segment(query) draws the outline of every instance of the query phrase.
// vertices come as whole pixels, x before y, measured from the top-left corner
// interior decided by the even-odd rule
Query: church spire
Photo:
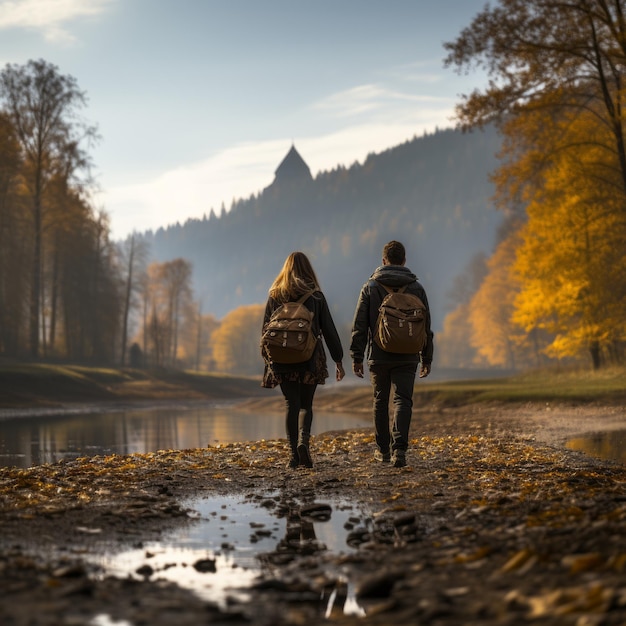
[[[276,169],[275,174],[274,184],[288,183],[297,182],[303,180],[312,180],[312,176],[308,166],[296,149],[293,143],[287,154]]]

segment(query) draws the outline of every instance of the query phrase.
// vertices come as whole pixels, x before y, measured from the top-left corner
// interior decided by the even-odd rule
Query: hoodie
[[[377,268],[366,283],[362,287],[353,320],[350,352],[352,360],[356,362],[362,362],[367,358],[368,364],[396,362],[419,362],[430,365],[433,357],[433,334],[431,328],[430,312],[426,292],[414,273],[406,266],[396,265],[384,265]],[[427,308],[426,319],[427,340],[426,345],[420,354],[400,354],[385,352],[372,339],[379,312],[379,308],[387,291],[376,282],[381,283],[391,288],[397,289],[407,285],[406,293],[412,293],[419,297]]]

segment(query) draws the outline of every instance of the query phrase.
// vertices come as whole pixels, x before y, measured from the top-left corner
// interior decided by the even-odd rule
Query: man
[[[422,379],[430,373],[433,354],[433,335],[430,325],[430,314],[426,293],[416,276],[405,266],[406,255],[403,243],[391,241],[383,247],[382,266],[378,267],[361,290],[353,321],[350,351],[353,362],[353,372],[362,379],[364,375],[364,361],[366,354],[374,396],[374,423],[377,449],[375,453],[376,460],[387,463],[391,461],[395,467],[405,467],[412,413],[412,399],[417,367],[421,363],[419,375]],[[405,293],[415,294],[425,304],[426,342],[421,353],[412,354],[396,353],[385,351],[373,340],[380,306],[388,292],[383,285],[395,291],[406,286]],[[393,386],[394,421],[390,430],[389,409],[390,391]]]

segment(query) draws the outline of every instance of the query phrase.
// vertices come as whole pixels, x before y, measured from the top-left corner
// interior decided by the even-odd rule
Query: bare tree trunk
[[[592,361],[593,369],[596,370],[600,369],[601,365],[601,351],[600,346],[598,341],[592,341],[589,350],[590,350],[590,354]]]
[[[39,179],[36,184],[37,188],[35,192],[33,213],[34,245],[32,267],[30,314],[30,348],[31,356],[35,358],[39,357],[39,325],[40,303],[41,269],[42,225],[41,204],[40,192],[39,189],[40,186]]]
[[[59,270],[59,237],[57,232],[55,236],[55,246],[53,260],[52,276],[51,280],[50,313],[49,344],[50,348],[54,350],[56,339],[57,311],[58,292]]]
[[[200,301],[198,304],[198,322],[197,329],[196,352],[196,362],[195,367],[196,371],[200,371],[201,355],[201,350],[202,328],[202,305]]]
[[[94,258],[93,279],[92,305],[91,336],[92,356],[101,361],[104,355],[102,347],[100,323],[100,312],[99,308],[100,292],[100,263],[102,251],[101,240],[103,230],[100,218],[96,225],[97,230],[96,233],[97,238]]]
[[[143,303],[143,347],[144,363],[144,367],[148,367],[149,363],[148,350],[148,300],[147,295],[144,294]]]
[[[125,364],[126,358],[126,352],[128,332],[128,321],[130,309],[133,275],[133,268],[135,249],[135,238],[133,234],[131,238],[126,286],[123,316],[122,341],[121,346],[121,358],[120,360],[122,368]]]

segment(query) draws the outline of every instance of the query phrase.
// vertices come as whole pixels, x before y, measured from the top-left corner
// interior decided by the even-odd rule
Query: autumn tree
[[[455,368],[469,368],[478,366],[487,365],[486,361],[478,355],[472,343],[473,329],[470,320],[470,302],[474,294],[478,289],[487,272],[485,256],[481,253],[474,256],[462,273],[455,278],[452,288],[447,295],[450,310],[444,318],[441,332],[437,334],[437,347],[438,361],[442,367]]]
[[[469,304],[469,319],[472,327],[471,344],[489,365],[509,369],[515,369],[529,364],[529,351],[523,347],[525,337],[520,337],[511,319],[514,309],[515,298],[519,292],[520,287],[513,274],[512,268],[515,261],[518,236],[515,232],[500,243],[487,262],[487,274]],[[522,348],[518,348],[521,342]]]
[[[62,347],[61,355],[74,360],[85,360],[102,363],[114,363],[119,335],[120,312],[121,304],[118,275],[116,271],[114,249],[109,238],[108,224],[104,215],[93,215],[89,207],[75,199],[77,205],[74,209],[83,215],[67,221],[61,242],[61,253],[59,261],[59,317],[61,322],[58,334],[57,345]]]
[[[70,178],[75,176],[88,165],[87,154],[80,146],[84,141],[95,137],[95,129],[84,124],[78,117],[78,112],[86,101],[84,93],[80,91],[74,78],[60,74],[57,67],[43,60],[31,61],[23,66],[8,64],[0,74],[0,99],[10,120],[19,143],[23,162],[23,176],[29,196],[30,234],[32,249],[30,285],[29,339],[31,354],[36,357],[39,353],[44,220],[47,208],[44,197],[48,185],[55,176]]]
[[[168,304],[168,322],[170,329],[171,343],[169,357],[171,364],[175,363],[178,352],[179,333],[181,322],[181,317],[184,313],[187,317],[191,309],[192,299],[191,280],[192,272],[191,263],[181,258],[164,263],[162,267],[162,278]]]
[[[224,317],[219,328],[212,335],[213,352],[218,371],[250,375],[259,374],[262,370],[263,364],[259,347],[261,330],[265,308],[264,305],[249,305],[240,307],[232,311]]]
[[[21,169],[21,159],[19,143],[11,123],[7,116],[0,112],[0,353],[18,356],[22,327],[21,319],[25,318],[27,298],[26,293],[28,282],[23,268],[29,265],[29,249],[25,246],[26,236],[26,225],[21,217],[24,206],[20,175]]]
[[[569,135],[578,135],[581,140],[579,149],[561,152],[544,171],[541,184],[527,189],[528,204],[527,208],[528,220],[521,233],[523,239],[517,253],[516,270],[521,278],[522,289],[518,298],[514,319],[527,333],[536,328],[550,334],[550,340],[544,349],[546,353],[556,358],[575,357],[587,353],[596,368],[605,363],[620,362],[623,358],[623,346],[626,339],[626,269],[623,262],[623,251],[626,245],[626,216],[623,211],[621,195],[615,193],[616,167],[611,168],[599,129],[592,120],[577,118],[568,122]],[[595,170],[598,174],[592,181],[587,174]]]
[[[499,205],[524,210],[528,221],[521,234],[522,242],[513,265],[523,289],[514,302],[512,318],[548,355],[560,358],[588,352],[596,368],[602,363],[602,354],[621,355],[626,337],[622,323],[626,309],[624,265],[616,261],[615,250],[623,250],[626,239],[626,153],[624,143],[624,98],[623,69],[626,64],[626,24],[621,0],[501,0],[494,8],[487,5],[453,43],[446,44],[449,54],[446,63],[462,70],[476,66],[487,71],[490,80],[487,87],[464,96],[456,111],[462,126],[469,127],[497,120],[504,135],[503,163],[494,177]]]
[[[197,370],[211,371],[216,369],[213,354],[212,336],[221,323],[211,314],[203,314],[201,303],[189,303],[186,316],[187,321],[181,331],[178,350],[178,360],[184,367]]]
[[[494,6],[487,5],[454,42],[444,44],[449,53],[445,63],[462,71],[475,67],[486,70],[490,79],[487,87],[464,96],[457,108],[458,118],[465,127],[484,124],[489,121],[521,116],[529,112],[541,110],[547,115],[559,114],[564,111],[593,111],[598,123],[606,127],[611,135],[611,149],[617,158],[622,187],[626,192],[626,151],[624,143],[624,80],[623,69],[626,65],[626,23],[622,0],[502,0]]]
[[[164,263],[152,263],[147,269],[147,277],[142,286],[144,328],[143,332],[146,339],[144,352],[150,352],[152,364],[159,366],[176,366],[178,357],[178,341],[181,325],[194,324],[193,292],[191,286],[192,269],[190,263],[180,258]]]
[[[142,278],[146,271],[146,262],[148,254],[148,247],[144,240],[140,239],[136,233],[132,233],[125,241],[118,245],[117,251],[123,287],[122,331],[120,353],[120,362],[123,367],[126,363],[127,347],[132,310],[137,306],[137,295],[141,292]]]

